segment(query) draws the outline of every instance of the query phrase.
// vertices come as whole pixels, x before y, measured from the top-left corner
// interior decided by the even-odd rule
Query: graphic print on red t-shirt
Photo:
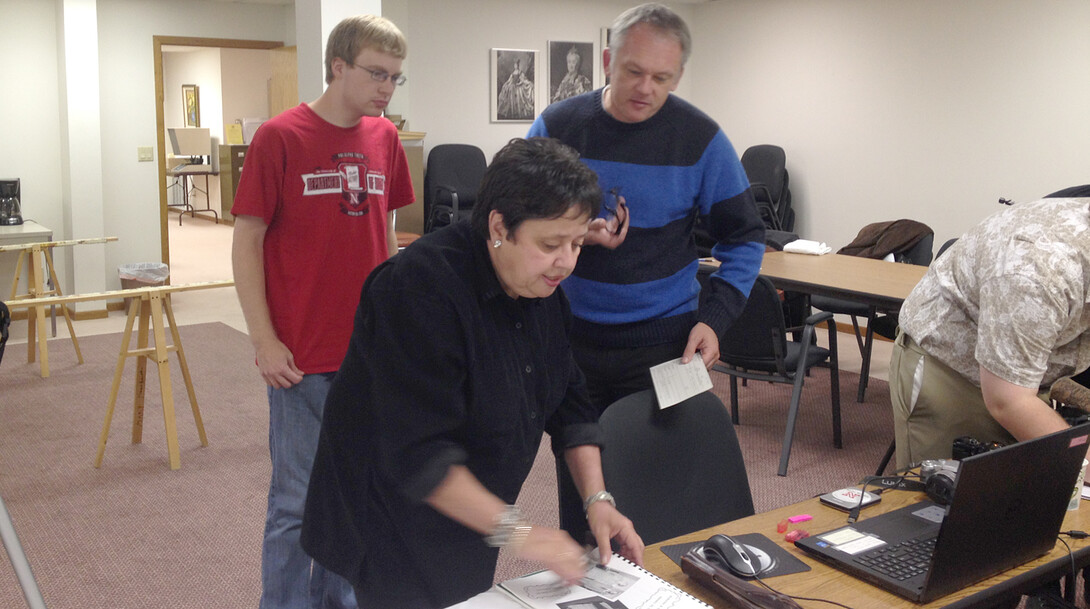
[[[366,215],[370,210],[368,194],[382,195],[385,191],[386,176],[381,172],[368,170],[368,160],[365,155],[354,153],[342,153],[334,156],[333,160],[337,163],[337,169],[328,171],[318,171],[303,175],[304,185],[303,196],[340,193],[341,197],[341,212],[354,217]]]

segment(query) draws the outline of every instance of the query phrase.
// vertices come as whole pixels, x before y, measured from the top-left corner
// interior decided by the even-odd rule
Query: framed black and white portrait
[[[548,103],[554,103],[593,90],[594,59],[593,42],[549,41],[548,46],[549,68],[549,96]]]
[[[539,52],[535,50],[509,49],[492,48],[490,52],[490,84],[491,122],[532,122],[538,112],[537,91]]]

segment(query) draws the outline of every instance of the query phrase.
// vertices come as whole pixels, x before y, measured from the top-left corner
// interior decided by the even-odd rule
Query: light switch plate
[[[154,160],[154,151],[153,147],[147,146],[138,147],[138,162],[150,162]]]

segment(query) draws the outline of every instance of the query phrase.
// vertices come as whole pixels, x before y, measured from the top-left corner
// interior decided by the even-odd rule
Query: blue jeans
[[[269,441],[272,470],[268,499],[267,517],[262,552],[262,584],[261,609],[353,609],[357,607],[353,590],[347,581],[317,564],[304,551],[300,544],[300,534],[309,477],[317,447],[325,400],[334,374],[306,374],[301,382],[287,389],[268,388],[270,411]]]

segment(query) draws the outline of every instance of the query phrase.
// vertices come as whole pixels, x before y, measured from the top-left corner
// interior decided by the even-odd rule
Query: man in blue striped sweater
[[[681,356],[687,362],[698,353],[708,368],[718,360],[720,337],[740,314],[759,270],[764,250],[764,227],[753,202],[746,174],[731,143],[715,121],[686,101],[670,94],[678,85],[691,48],[691,37],[685,22],[667,7],[652,2],[624,11],[612,25],[610,46],[602,55],[611,82],[606,87],[550,105],[533,124],[528,135],[554,137],[579,151],[583,161],[597,173],[603,192],[619,192],[625,201],[615,207],[608,194],[605,207],[616,209],[617,217],[593,225],[573,275],[562,284],[575,317],[572,333],[573,353],[586,376],[591,397],[602,411],[620,397],[651,387],[649,367]],[[706,228],[717,243],[711,252],[722,264],[702,291],[697,280],[698,258],[693,232],[697,216],[706,216]],[[566,514],[562,505],[561,524],[571,532],[580,514]]]
[[[598,173],[603,193],[618,188],[628,212],[627,235],[622,242],[605,226],[588,236],[587,244],[603,243],[607,247],[585,247],[573,276],[563,284],[576,318],[572,334],[577,359],[587,376],[592,397],[602,409],[626,394],[650,387],[649,366],[681,356],[691,358],[697,350],[709,368],[719,357],[718,339],[740,313],[759,269],[764,249],[764,229],[749,192],[747,177],[729,140],[712,119],[686,101],[670,94],[677,86],[690,50],[690,34],[683,20],[664,5],[646,4],[627,10],[614,22],[610,47],[603,52],[610,85],[549,106],[531,127],[529,135],[555,137],[579,151],[584,162]],[[710,234],[718,242],[712,251],[721,264],[702,293],[696,279],[698,264],[693,229],[697,215],[706,216]]]

